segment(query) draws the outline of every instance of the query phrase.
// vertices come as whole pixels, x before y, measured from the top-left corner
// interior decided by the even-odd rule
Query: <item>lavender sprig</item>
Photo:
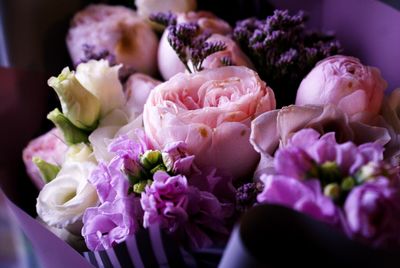
[[[170,13],[158,13],[151,16],[150,19],[160,24],[167,26],[168,34],[167,39],[169,43],[174,50],[185,67],[190,73],[201,71],[203,69],[202,64],[205,59],[212,54],[226,49],[226,45],[222,41],[210,42],[205,41],[212,35],[210,33],[202,31],[197,23],[181,23],[177,24],[176,16],[169,12]]]
[[[274,89],[278,102],[278,106],[288,105],[294,103],[297,89],[302,79],[315,65],[320,60],[329,56],[337,54],[341,52],[341,47],[332,34],[324,34],[306,31],[305,24],[307,18],[302,11],[294,15],[289,15],[288,10],[275,10],[273,15],[268,17],[264,20],[260,20],[252,18],[241,21],[237,23],[233,33],[233,37],[240,45],[242,49],[252,60],[255,64],[258,72],[262,78]]]
[[[166,27],[170,25],[176,25],[177,21],[177,16],[171,12],[157,12],[159,13],[154,13],[149,16],[149,20],[153,21],[153,22],[157,23]]]

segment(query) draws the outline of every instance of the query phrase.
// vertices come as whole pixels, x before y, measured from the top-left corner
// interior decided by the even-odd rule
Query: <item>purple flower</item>
[[[141,204],[144,211],[144,227],[148,227],[153,224],[159,224],[163,228],[167,229],[171,232],[174,232],[182,222],[186,221],[188,216],[186,211],[188,200],[188,187],[186,177],[179,175],[171,177],[167,174],[169,173],[159,171],[155,173],[153,182],[150,187],[146,187],[145,192],[142,193],[141,198]]]
[[[188,174],[192,168],[196,168],[193,165],[194,155],[190,155],[187,149],[187,145],[181,141],[173,142],[168,144],[164,147],[162,157],[163,157],[163,161],[168,170],[176,174],[181,174],[188,175]]]
[[[141,197],[141,204],[144,211],[144,228],[154,224],[158,224],[172,233],[184,244],[192,248],[199,248],[209,246],[220,239],[226,238],[228,232],[225,220],[228,214],[224,205],[210,192],[202,191],[195,187],[189,186],[186,177],[181,175],[173,176],[169,176],[167,172],[158,171],[154,176],[154,181],[151,186],[147,186]]]
[[[82,236],[84,236],[87,247],[93,251],[104,250],[124,241],[128,236],[133,235],[138,228],[139,224],[136,219],[140,217],[134,217],[139,210],[135,206],[137,207],[139,201],[137,197],[129,197],[116,199],[115,201],[111,202],[108,201],[102,204],[100,207],[88,208],[83,217],[83,221],[84,225],[82,231]]]
[[[391,185],[391,181],[386,178],[380,178],[378,179],[369,181],[351,191],[345,203],[344,208],[349,229],[352,237],[360,241],[368,242],[377,247],[396,247],[400,246],[400,234],[399,230],[400,222],[400,187]]]
[[[309,215],[317,219],[333,225],[339,225],[339,211],[331,199],[323,195],[320,183],[318,180],[314,179],[303,181],[288,176],[274,175],[267,176],[263,175],[260,179],[264,184],[264,188],[257,198],[258,202],[263,203],[267,203],[280,204],[294,209]]]
[[[99,197],[100,202],[103,203],[109,201],[113,202],[116,198],[123,197],[127,197],[129,188],[129,183],[124,174],[120,172],[120,170],[113,168],[111,168],[103,163],[100,163],[96,169],[92,173],[89,179],[90,183],[95,187]]]

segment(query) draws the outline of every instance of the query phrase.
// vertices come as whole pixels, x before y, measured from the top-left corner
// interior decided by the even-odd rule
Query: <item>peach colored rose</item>
[[[34,139],[27,145],[23,152],[23,160],[28,174],[39,190],[46,184],[41,177],[39,170],[32,160],[33,157],[39,157],[45,161],[52,164],[61,166],[63,162],[67,152],[68,148],[64,141],[63,136],[58,129],[54,128],[41,136]]]
[[[363,65],[357,58],[347,56],[337,55],[325,59],[319,62],[313,70],[304,78],[299,87],[296,99],[296,105],[314,104],[315,105],[335,104],[349,115],[353,115],[362,112],[367,112],[373,115],[378,114],[380,109],[385,89],[387,84],[380,75],[380,71],[377,68]]]
[[[102,4],[92,4],[79,12],[73,17],[66,41],[72,60],[75,65],[83,61],[85,62],[91,59],[105,58],[114,63],[122,63],[124,68],[120,72],[124,74],[134,71],[139,71],[151,75],[156,74],[157,70],[157,58],[158,38],[149,25],[131,9],[120,6],[110,6]]]
[[[150,94],[144,108],[143,120],[146,134],[156,147],[161,148],[170,142],[183,141],[187,144],[189,153],[194,154],[196,164],[201,168],[211,166],[230,174],[237,179],[252,174],[259,157],[252,147],[249,142],[251,120],[261,113],[275,108],[275,100],[273,92],[258,76],[255,72],[244,66],[229,66],[210,70],[204,70],[198,73],[191,74],[179,73],[168,81],[157,86]]]
[[[223,35],[229,34],[232,30],[228,23],[216,17],[216,16],[209,12],[199,11],[201,12],[195,12],[181,13],[177,14],[177,23],[197,23],[202,31],[208,31],[212,33],[217,33]],[[176,74],[181,72],[185,72],[185,68],[183,64],[179,59],[175,52],[170,45],[167,38],[169,33],[168,30],[165,30],[162,36],[159,44],[158,53],[158,62],[159,70],[163,78],[167,80]]]

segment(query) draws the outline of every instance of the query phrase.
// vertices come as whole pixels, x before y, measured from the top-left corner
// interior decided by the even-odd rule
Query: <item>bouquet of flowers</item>
[[[301,12],[293,15],[285,10],[276,10],[264,19],[250,18],[238,21],[233,27],[210,12],[195,11],[196,1],[136,1],[137,11],[123,6],[90,5],[74,16],[67,37],[67,44],[75,69],[64,68],[59,75],[50,78],[47,84],[55,90],[61,105],[47,115],[56,127],[30,142],[22,154],[27,172],[40,190],[36,206],[39,219],[79,251],[87,251],[86,256],[95,265],[121,265],[117,248],[125,244],[134,265],[149,265],[141,253],[139,237],[143,230],[149,230],[152,238],[157,230],[188,252],[226,245],[234,224],[248,209],[264,204],[280,205],[305,214],[330,226],[353,240],[371,247],[383,249],[398,249],[400,245],[400,183],[399,179],[400,127],[399,114],[400,90],[393,90],[389,98],[384,96],[387,85],[377,68],[365,65],[355,57],[344,55],[340,44],[333,35],[309,31],[305,26],[306,16]],[[168,258],[155,251],[157,261]]]

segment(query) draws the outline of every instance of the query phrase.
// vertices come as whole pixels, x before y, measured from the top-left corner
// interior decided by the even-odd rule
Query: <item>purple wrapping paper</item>
[[[15,222],[23,231],[32,244],[41,267],[48,268],[61,267],[71,267],[88,268],[92,267],[88,262],[67,244],[54,235],[44,227],[37,221],[28,215],[14,204],[6,197],[4,196],[5,203],[14,219]],[[5,195],[0,190],[0,195]]]
[[[7,195],[23,209],[32,212],[34,205],[32,195],[27,197],[26,187],[34,187],[23,175],[23,167],[21,163],[21,150],[31,138],[38,135],[44,120],[48,95],[50,90],[46,85],[47,75],[42,74],[46,71],[62,70],[59,64],[59,50],[51,50],[55,40],[60,47],[64,41],[55,28],[66,29],[67,17],[81,5],[81,1],[74,1],[72,6],[69,1],[62,1],[67,7],[63,19],[50,19],[44,16],[38,25],[32,17],[18,17],[12,15],[18,12],[17,1],[0,1],[1,7],[10,7],[14,13],[6,13],[0,20],[8,26],[3,33],[18,32],[20,35],[9,35],[10,39],[5,40],[8,46],[9,57],[6,66],[18,66],[24,70],[0,68],[0,120],[2,132],[0,142],[1,151],[0,158],[0,185]],[[389,84],[388,91],[400,86],[399,66],[400,58],[400,11],[378,0],[270,0],[277,8],[286,8],[294,12],[300,9],[306,10],[310,16],[309,26],[324,30],[333,30],[343,45],[347,54],[359,57],[363,63],[379,67]],[[189,253],[181,249],[157,229],[140,234],[112,251],[93,254],[88,252],[83,257],[41,225],[8,199],[7,204],[17,225],[22,229],[32,244],[42,267],[91,267],[90,262],[100,267],[115,262],[114,267],[123,267],[130,262],[133,267],[152,267],[155,263],[161,267],[197,266],[206,267],[216,266],[222,254],[221,249],[209,249],[202,251]],[[243,267],[257,265],[266,266],[253,259],[254,253],[243,240],[239,226],[233,233],[222,260],[221,267]],[[393,259],[393,255],[388,253],[377,253],[368,249],[363,249],[362,253],[371,256],[369,265],[378,263],[383,267],[391,267],[389,261]],[[333,247],[324,249],[338,251],[334,258],[344,258],[340,252],[350,240],[343,238]],[[336,234],[328,231],[319,242],[323,244]],[[307,228],[319,228],[321,224],[305,220]],[[348,256],[358,256],[359,251],[352,251],[350,246]],[[39,70],[43,73],[35,73],[24,71],[31,68]],[[281,255],[279,251],[270,251],[269,256]],[[280,224],[283,230],[290,230],[290,225]],[[28,34],[8,28],[12,25],[16,29],[23,30]],[[228,1],[220,1],[220,6],[225,6]],[[290,248],[286,248],[285,255],[290,255]],[[266,241],[276,241],[266,235]],[[24,6],[23,11],[28,12],[30,7]],[[31,43],[31,39],[35,41],[31,47],[25,45]],[[310,233],[304,243],[315,233]],[[30,48],[39,52],[33,54]],[[41,28],[42,24],[47,24],[46,28]],[[34,34],[40,28],[39,35]],[[123,264],[125,258],[130,260]]]

